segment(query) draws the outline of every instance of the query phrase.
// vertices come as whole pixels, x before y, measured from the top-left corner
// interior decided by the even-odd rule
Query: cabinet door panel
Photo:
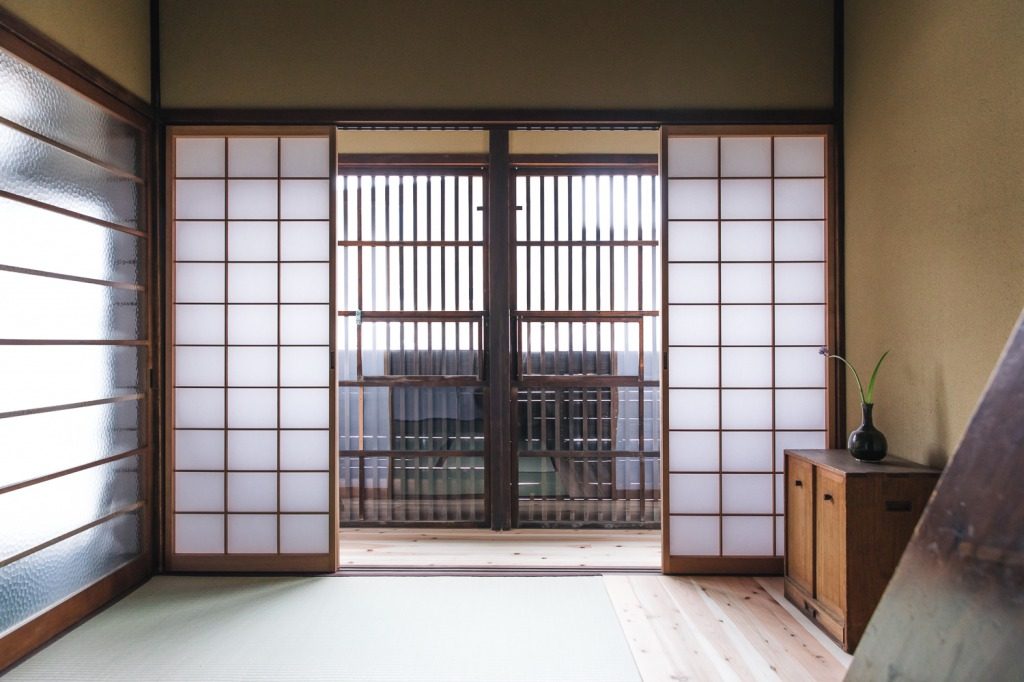
[[[786,461],[786,557],[788,577],[809,593],[813,594],[814,548],[814,525],[813,506],[814,502],[813,479],[813,466],[805,460],[787,456]]]
[[[845,510],[846,504],[844,478],[818,467],[816,471],[816,480],[814,493],[816,514],[815,595],[819,603],[840,616],[846,611],[846,573]]]

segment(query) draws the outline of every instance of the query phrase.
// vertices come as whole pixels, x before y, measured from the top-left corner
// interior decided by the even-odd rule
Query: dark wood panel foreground
[[[1024,661],[1019,648],[1024,635],[1024,506],[1021,502],[1021,485],[1024,480],[1024,317],[1019,322],[955,456],[949,464],[858,649],[847,680],[1024,680]]]

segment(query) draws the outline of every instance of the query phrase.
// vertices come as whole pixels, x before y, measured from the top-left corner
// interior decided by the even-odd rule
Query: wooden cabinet
[[[891,456],[878,463],[857,462],[846,450],[787,450],[785,454],[786,564],[785,593],[788,599],[848,651],[853,652],[908,542],[941,472]]]

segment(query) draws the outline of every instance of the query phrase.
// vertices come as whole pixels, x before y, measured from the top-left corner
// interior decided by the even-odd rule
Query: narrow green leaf
[[[834,358],[844,363],[852,372],[855,378],[857,384],[860,397],[862,403],[867,403],[871,401],[866,398],[865,394],[859,374],[854,366],[842,357],[831,353],[828,357]]]
[[[873,403],[873,397],[877,376],[882,363],[891,351],[892,350],[887,350],[882,355],[877,362],[869,381],[866,396],[866,403]]]

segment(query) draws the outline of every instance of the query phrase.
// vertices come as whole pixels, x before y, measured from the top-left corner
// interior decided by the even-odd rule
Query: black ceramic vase
[[[855,458],[862,461],[872,462],[881,461],[887,454],[887,442],[885,436],[874,427],[872,416],[873,404],[862,404],[862,424],[850,434],[848,441],[848,449]]]

